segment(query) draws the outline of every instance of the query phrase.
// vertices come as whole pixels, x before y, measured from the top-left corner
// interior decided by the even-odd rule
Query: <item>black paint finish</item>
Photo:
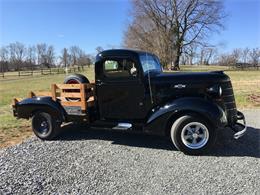
[[[106,127],[111,126],[120,122],[128,122],[139,127],[138,129],[146,132],[163,135],[170,120],[172,120],[184,113],[194,113],[204,117],[216,127],[231,126],[236,122],[237,111],[231,83],[229,77],[221,71],[198,73],[183,72],[165,73],[160,70],[143,73],[142,65],[139,56],[142,55],[148,55],[156,57],[152,54],[141,51],[127,50],[108,50],[100,53],[96,56],[95,70],[97,105],[95,112],[92,112],[91,117],[95,119],[93,125],[96,124]],[[18,117],[24,118],[28,118],[34,110],[41,109],[47,109],[55,115],[59,115],[65,122],[67,113],[58,102],[54,102],[50,97],[41,97],[26,99],[16,105],[16,110]],[[127,78],[109,78],[104,75],[104,62],[107,60],[117,60],[119,59],[131,59],[136,65],[137,71],[137,75]],[[221,86],[223,92],[222,96],[213,95],[208,92],[209,87],[216,86]]]
[[[16,104],[14,110],[15,108],[16,115],[20,118],[25,118],[30,119],[28,118],[32,117],[32,114],[37,112],[38,111],[45,111],[54,116],[63,122],[67,121],[66,120],[67,115],[65,110],[64,109],[58,102],[54,101],[53,101],[51,97],[35,97],[31,98],[27,98]]]

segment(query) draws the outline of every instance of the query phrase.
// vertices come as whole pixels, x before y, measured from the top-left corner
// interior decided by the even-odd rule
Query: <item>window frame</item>
[[[122,57],[110,57],[103,60],[102,65],[102,71],[103,79],[106,81],[128,81],[139,80],[140,74],[139,65],[138,67],[138,62],[134,59],[128,56],[124,56]],[[123,60],[125,60],[123,59],[128,60],[134,63],[135,65],[135,69],[136,67],[137,72],[136,76],[130,76],[132,75],[126,76],[113,77],[107,76],[105,68],[105,62],[108,61],[117,61],[117,62],[119,65],[118,61]]]

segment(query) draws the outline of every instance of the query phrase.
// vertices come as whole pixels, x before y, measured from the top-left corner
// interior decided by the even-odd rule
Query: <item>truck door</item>
[[[103,71],[100,75],[100,78],[96,79],[96,86],[98,101],[99,111],[101,119],[127,120],[141,119],[145,117],[145,112],[143,107],[144,91],[145,90],[139,74],[140,71],[138,70],[137,63],[129,58],[125,57],[112,57],[114,58],[104,59],[101,66]]]

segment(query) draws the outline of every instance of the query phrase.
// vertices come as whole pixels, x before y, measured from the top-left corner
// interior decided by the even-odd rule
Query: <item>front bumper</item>
[[[243,123],[236,122],[235,125],[234,124],[231,128],[236,132],[234,135],[234,139],[238,139],[244,135],[246,133],[247,129],[246,121],[243,113],[239,111],[237,111],[237,120],[240,121],[241,121],[242,119]]]

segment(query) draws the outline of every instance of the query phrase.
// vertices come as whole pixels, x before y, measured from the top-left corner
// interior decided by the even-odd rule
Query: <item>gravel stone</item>
[[[175,194],[241,194],[260,194],[260,187],[260,110],[244,110],[249,127],[246,135],[238,140],[232,139],[233,133],[230,129],[224,129],[219,132],[218,141],[209,154],[198,156],[191,156],[185,155],[174,148],[169,140],[159,137],[104,130],[93,130],[73,125],[66,126],[63,134],[54,141],[42,141],[35,137],[29,139],[18,145],[0,150],[0,194]]]

